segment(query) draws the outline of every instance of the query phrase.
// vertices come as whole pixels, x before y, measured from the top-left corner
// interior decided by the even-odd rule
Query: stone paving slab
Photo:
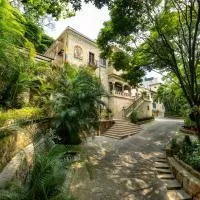
[[[176,180],[174,179],[175,180],[171,180],[165,179],[167,180],[162,179],[162,180],[164,183],[164,185],[165,183],[168,190],[180,189],[181,187],[180,183]]]
[[[191,196],[190,196],[183,190],[171,190],[167,192],[167,197],[168,195],[169,200],[191,200],[192,199]]]

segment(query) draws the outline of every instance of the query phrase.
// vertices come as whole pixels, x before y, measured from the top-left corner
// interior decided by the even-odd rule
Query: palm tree
[[[54,93],[54,107],[56,115],[56,118],[54,122],[54,126],[56,127],[57,133],[61,138],[61,142],[65,144],[79,144],[84,137],[89,133],[94,130],[98,128],[99,118],[99,108],[101,104],[105,104],[101,100],[101,96],[105,94],[100,82],[88,69],[82,69],[77,71],[68,65],[66,65],[64,70],[60,78],[57,83],[55,92]]]

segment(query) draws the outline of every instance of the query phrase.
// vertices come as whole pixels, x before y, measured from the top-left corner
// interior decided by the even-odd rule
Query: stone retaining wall
[[[187,192],[192,196],[192,200],[200,200],[200,173],[196,171],[175,156],[171,157],[168,157],[169,164],[172,172],[178,181],[182,186],[185,190]]]
[[[16,154],[4,168],[0,174],[0,188],[5,188],[11,181],[18,180],[18,184],[20,184],[24,182],[26,178],[27,173],[29,169],[29,167],[32,163],[33,156],[34,150],[33,144],[29,144],[28,146],[24,148]]]
[[[13,126],[1,127],[0,130],[2,132],[8,132],[9,134],[3,138],[0,139],[0,172],[5,167],[7,163],[9,163],[12,158],[19,152],[28,145],[32,142],[32,138],[33,134],[39,130],[42,130],[48,128],[48,122],[46,121],[42,122],[36,123],[29,124],[31,123],[28,123],[21,128],[22,127],[11,125]]]

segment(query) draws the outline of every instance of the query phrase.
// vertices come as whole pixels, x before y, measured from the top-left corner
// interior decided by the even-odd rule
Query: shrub
[[[138,119],[138,121],[140,121],[153,120],[154,118],[154,116],[150,116],[152,117],[147,117]]]
[[[53,143],[54,135],[54,131],[51,129],[43,133],[39,132],[35,134],[33,139],[34,149],[34,156],[32,165],[31,169],[29,169],[25,179],[22,181],[17,182],[17,187],[15,182],[8,184],[5,189],[0,189],[0,200],[37,200],[41,199],[46,200],[53,200],[57,199],[64,200],[72,200],[69,190],[69,181],[73,171],[70,168],[73,163],[78,161],[81,159],[74,156],[81,151],[81,148],[77,146],[66,146]]]
[[[2,126],[9,120],[17,121],[19,120],[28,119],[32,119],[36,118],[41,115],[41,109],[36,107],[24,107],[26,108],[18,109],[14,109],[8,110],[4,112],[0,112],[0,126]]]
[[[14,200],[18,199],[23,200],[29,200],[44,199],[42,200],[59,199],[66,200],[71,199],[65,191],[64,185],[66,180],[67,169],[70,165],[71,161],[68,159],[66,159],[67,148],[62,145],[56,145],[51,148],[49,152],[44,153],[40,154],[36,154],[34,160],[33,167],[30,171],[23,186],[14,187],[12,186],[0,191],[0,199],[4,200],[8,199],[9,200]]]
[[[193,121],[188,117],[187,116],[184,120],[184,126],[187,127],[192,127],[196,128],[196,123]]]
[[[172,139],[171,143],[171,147],[174,154],[177,154],[179,158],[189,165],[193,167],[195,169],[199,171],[200,171],[200,142],[198,141],[191,141],[190,137],[187,135],[186,135],[183,141],[178,144],[176,140],[177,139]]]
[[[172,138],[171,143],[171,147],[173,154],[178,154],[180,148],[178,142],[177,144],[177,139],[176,138]]]
[[[136,123],[138,120],[138,115],[137,111],[133,110],[130,116],[130,120],[132,123]]]
[[[101,100],[101,96],[105,94],[102,86],[100,82],[91,72],[86,69],[81,69],[77,71],[73,68],[69,66],[66,66],[55,88],[52,101],[55,114],[55,119],[52,124],[56,131],[56,134],[61,138],[60,143],[65,144],[80,144],[82,140],[86,137],[86,135],[91,133],[91,130],[97,130],[99,125],[99,109],[101,105],[105,105],[105,103]]]

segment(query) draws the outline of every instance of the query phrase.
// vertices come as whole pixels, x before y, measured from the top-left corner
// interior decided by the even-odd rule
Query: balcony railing
[[[112,91],[111,94],[118,95],[118,96],[122,96],[131,97],[131,93],[121,92],[123,91]]]

